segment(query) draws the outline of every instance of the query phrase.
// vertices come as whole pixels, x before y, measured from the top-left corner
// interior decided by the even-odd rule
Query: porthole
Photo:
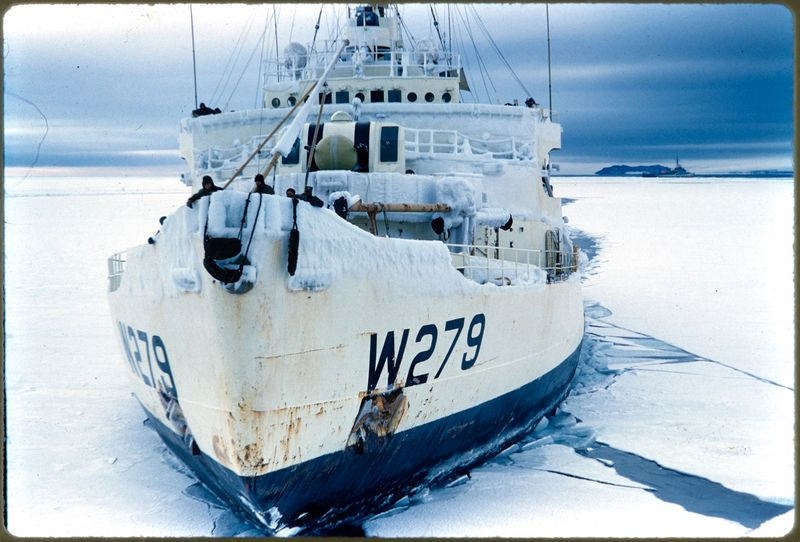
[[[434,101],[434,94],[430,92],[427,92],[425,95],[425,101],[429,103]]]
[[[294,106],[296,104],[297,100],[295,96],[291,96],[288,98],[288,102],[290,106]]]
[[[414,92],[409,92],[407,96],[407,100],[410,102],[415,102],[417,99],[417,94]]]
[[[359,99],[362,103],[365,101],[365,97],[364,93],[360,92],[359,92],[355,94],[355,97]]]
[[[271,104],[273,108],[277,108],[280,107],[281,102],[279,98],[276,97],[271,100]]]
[[[442,101],[446,103],[448,103],[450,102],[452,98],[450,93],[448,92],[444,92],[442,95]]]

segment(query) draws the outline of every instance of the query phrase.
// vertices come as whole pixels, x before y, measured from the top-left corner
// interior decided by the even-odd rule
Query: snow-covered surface
[[[458,280],[458,273],[450,262],[450,253],[445,245],[410,239],[378,237],[350,225],[331,211],[315,209],[307,204],[297,205],[297,220],[300,231],[299,254],[296,273],[289,280],[289,288],[293,290],[305,289],[319,291],[327,288],[335,281],[344,278],[357,283],[378,276],[392,284],[421,289],[432,295],[458,294],[476,288],[474,283]],[[449,276],[451,280],[440,281],[439,278]],[[283,198],[288,205],[290,200]]]
[[[366,521],[365,534],[376,536],[780,536],[792,530],[794,519],[794,416],[792,228],[792,180],[654,180],[567,178],[554,181],[556,196],[576,199],[564,209],[581,243],[592,256],[584,280],[587,309],[586,346],[574,389],[557,414],[527,439],[448,486],[424,490],[400,502],[394,511]],[[113,253],[143,242],[159,228],[158,218],[183,205],[190,192],[176,179],[34,179],[6,181],[5,274],[8,529],[20,536],[226,536],[259,534],[223,507],[172,458],[153,431],[142,425],[145,415],[131,395],[106,304],[106,258]],[[193,276],[176,277],[190,287]]]

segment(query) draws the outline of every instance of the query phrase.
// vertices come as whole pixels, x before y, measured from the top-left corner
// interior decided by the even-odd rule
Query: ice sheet
[[[591,320],[588,357],[560,417],[526,441],[447,488],[431,489],[404,502],[396,512],[365,522],[365,533],[393,537],[420,535],[483,536],[781,536],[793,527],[793,471],[792,181],[652,181],[594,179],[556,179],[556,195],[577,199],[565,209],[571,225],[595,237],[594,257],[585,280]],[[230,536],[256,533],[225,509],[178,464],[143,421],[145,415],[128,391],[127,377],[106,303],[106,258],[114,252],[142,243],[159,228],[158,218],[183,205],[190,192],[176,179],[98,180],[82,183],[61,179],[5,186],[5,273],[8,526],[13,534],[27,536]],[[727,503],[716,516],[689,498],[700,486]],[[755,503],[762,512],[754,519],[741,515]]]

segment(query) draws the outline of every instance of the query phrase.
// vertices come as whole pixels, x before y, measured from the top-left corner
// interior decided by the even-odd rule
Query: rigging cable
[[[481,18],[476,9],[471,4],[471,8],[481,29],[489,40],[498,55],[527,96],[533,96],[531,94],[519,78],[514,70],[511,66],[494,40]]]
[[[470,59],[468,55],[462,55],[462,69],[466,72],[472,73],[472,67]],[[463,37],[457,25],[457,34],[456,38],[457,44],[459,51],[465,51],[467,50],[464,44]],[[477,92],[473,92],[471,88],[469,92],[472,103],[477,103]],[[461,97],[461,101],[464,101],[464,97],[461,87],[459,90]]]
[[[253,18],[249,19],[247,27],[244,32],[240,33],[235,46],[220,77],[220,79],[212,95],[212,103],[221,100],[234,72],[234,68],[242,51],[244,48],[244,38],[250,31],[251,26],[252,28]],[[225,80],[224,85],[220,89],[220,83],[221,85],[224,78]]]
[[[259,99],[259,95],[263,90],[264,85],[266,81],[261,79],[266,77],[264,66],[266,56],[264,55],[268,54],[267,47],[267,39],[261,39],[261,49],[259,59],[259,67],[257,76],[256,93],[253,108],[254,109],[258,108]],[[266,36],[267,30],[269,26],[269,16],[265,17],[264,29],[261,35]],[[259,132],[261,134],[261,123]],[[261,119],[263,122],[263,117]]]
[[[227,109],[229,104],[233,97],[242,79],[247,72],[247,70],[255,54],[258,50],[258,46],[265,40],[266,34],[266,28],[265,28],[258,40],[256,44],[244,66],[241,71],[240,75],[231,91],[227,101],[224,106],[224,109]]]
[[[277,81],[281,80],[280,60],[279,53],[277,15],[275,9],[275,4],[273,4],[273,14],[275,34],[275,43],[276,65]]]
[[[552,91],[551,68],[551,57],[550,34],[549,9],[549,4],[546,4],[546,14],[547,36],[547,44],[548,66],[548,83],[549,105],[550,113],[548,114],[552,117]]]
[[[452,54],[452,23],[451,6],[449,2],[447,5],[448,33],[447,32],[448,43],[448,55]]]
[[[193,69],[194,83],[194,87],[195,109],[198,109],[197,77],[196,63],[195,44],[195,39],[193,18],[193,14],[192,5],[189,3],[190,17],[192,48]]]
[[[405,31],[411,45],[410,49],[416,48],[416,41],[414,37],[411,33],[405,22],[401,17],[398,6],[396,9],[397,18],[400,25],[402,31]]]
[[[439,28],[439,24],[432,4],[429,5],[431,13],[433,20],[433,24],[439,39],[440,45],[441,43],[442,50],[446,50],[445,44]]]
[[[247,255],[252,242],[258,219],[263,199],[263,194],[258,194],[259,198],[258,205],[247,245],[240,263],[239,270],[240,277],[242,273],[244,266],[247,261]],[[247,215],[247,211],[250,201],[250,194],[248,194],[242,221],[242,227]]]
[[[491,102],[495,100],[497,91],[495,87],[492,79],[489,75],[488,70],[474,38],[474,34],[471,29],[471,26],[469,22],[468,14],[461,14],[460,12],[461,17],[474,50],[480,73],[482,82],[487,96],[487,101]],[[488,86],[491,85],[494,95],[490,92]]]
[[[290,28],[289,37],[288,41],[291,42],[292,40],[293,35],[293,31],[295,24],[297,10],[293,10],[292,13],[292,18]]]

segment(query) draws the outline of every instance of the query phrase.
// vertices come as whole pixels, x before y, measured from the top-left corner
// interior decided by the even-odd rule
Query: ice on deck
[[[497,254],[493,251],[476,252],[468,247],[478,226],[503,227],[513,218],[509,209],[485,206],[482,180],[457,176],[402,175],[395,173],[377,173],[366,176],[344,171],[316,172],[314,193],[331,207],[334,200],[344,196],[349,206],[360,200],[371,202],[436,203],[449,205],[450,211],[435,213],[387,213],[392,221],[427,222],[437,217],[443,218],[445,227],[451,231],[450,241],[464,246],[448,246],[436,240],[392,239],[375,236],[351,224],[328,209],[315,208],[301,200],[297,206],[297,226],[300,233],[299,256],[294,277],[286,274],[287,286],[293,290],[323,290],[340,281],[349,280],[391,281],[438,294],[480,285],[534,285],[546,283],[545,263],[538,250],[533,257],[515,249],[513,254]],[[293,224],[292,200],[283,196],[248,193],[250,181],[241,178],[229,188],[200,199],[192,209],[182,207],[164,223],[158,244],[171,266],[164,271],[179,292],[200,292],[203,280],[211,280],[203,265],[203,246],[191,240],[205,237],[239,239],[247,260],[244,278],[253,282],[258,273],[285,273],[286,261],[269,263],[275,241],[283,244],[281,252],[288,255],[288,234]],[[291,187],[301,193],[305,179],[304,173],[272,178],[277,195]],[[558,234],[562,248],[572,249],[563,221],[546,221]],[[234,258],[215,260],[221,266],[239,265]]]
[[[324,290],[339,281],[401,284],[407,284],[418,292],[440,295],[466,290],[477,285],[463,279],[452,265],[448,248],[442,242],[377,237],[350,224],[327,209],[314,208],[304,202],[297,205],[297,222],[300,233],[299,254],[295,275],[288,278],[288,287],[293,290]]]

